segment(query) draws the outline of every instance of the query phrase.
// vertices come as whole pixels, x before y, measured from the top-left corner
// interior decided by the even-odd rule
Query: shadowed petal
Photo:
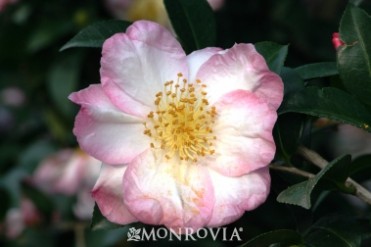
[[[275,147],[272,132],[277,116],[276,112],[269,107],[264,100],[259,98],[249,91],[237,90],[223,96],[219,102],[215,105],[218,112],[218,117],[214,129],[214,133],[217,137],[215,144],[215,154],[208,157],[207,166],[227,176],[240,176],[260,168],[267,166],[272,160],[275,154]]]
[[[127,165],[119,166],[112,166],[103,164],[100,175],[92,191],[92,195],[98,206],[102,214],[110,221],[119,224],[126,224],[138,221],[128,210],[126,206],[123,201],[122,177],[123,177],[127,168]]]
[[[130,161],[149,147],[149,140],[143,133],[144,129],[143,120],[129,115],[122,112],[111,103],[109,99],[104,93],[100,85],[94,85],[75,93],[71,94],[69,98],[76,103],[82,105],[81,109],[76,117],[75,124],[73,131],[76,136],[81,148],[94,157],[108,164],[122,164]]]
[[[181,231],[182,228],[189,227],[196,229],[204,226],[209,220],[211,215],[214,202],[214,191],[211,185],[211,181],[207,169],[203,166],[198,166],[190,164],[175,163],[161,158],[149,151],[140,156],[129,165],[124,177],[124,201],[133,215],[143,222],[149,224],[164,225],[177,231]]]
[[[270,183],[269,168],[263,168],[261,169],[240,177],[228,177],[212,171],[209,172],[212,180],[215,191],[217,191],[217,195],[215,199],[215,205],[212,216],[208,225],[210,227],[215,227],[228,224],[238,219],[247,211],[253,210],[265,201],[269,193],[270,187]]]

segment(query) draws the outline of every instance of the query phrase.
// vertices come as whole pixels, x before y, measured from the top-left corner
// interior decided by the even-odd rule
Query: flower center
[[[180,72],[178,74],[177,82],[171,81],[165,82],[163,91],[157,92],[154,103],[157,111],[151,111],[147,116],[147,120],[144,124],[145,128],[144,134],[150,137],[155,141],[150,144],[152,148],[158,148],[164,150],[166,159],[177,158],[183,160],[197,162],[199,156],[213,155],[215,151],[213,142],[217,139],[212,130],[217,112],[214,106],[210,107],[207,98],[206,85],[199,80],[194,83],[189,83]]]

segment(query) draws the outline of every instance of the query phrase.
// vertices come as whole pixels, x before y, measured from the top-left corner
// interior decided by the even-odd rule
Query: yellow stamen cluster
[[[176,82],[170,80],[164,84],[164,89],[156,94],[154,103],[157,111],[151,111],[147,116],[144,134],[152,138],[153,142],[150,144],[151,148],[159,148],[165,151],[165,159],[178,158],[181,160],[197,162],[198,158],[207,155],[211,155],[215,153],[213,142],[217,139],[213,132],[212,127],[215,122],[215,118],[217,114],[215,106],[210,106],[207,98],[206,85],[199,80],[194,83],[189,83],[180,72]]]

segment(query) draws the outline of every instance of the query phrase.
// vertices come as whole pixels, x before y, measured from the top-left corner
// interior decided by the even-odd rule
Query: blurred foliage
[[[333,147],[342,144],[334,142],[333,137],[338,134],[338,123],[347,123],[368,130],[371,124],[370,91],[370,73],[371,42],[369,38],[371,5],[370,1],[354,1],[359,7],[350,5],[344,0],[279,0],[226,0],[224,6],[213,15],[210,8],[203,3],[193,5],[184,0],[167,1],[165,6],[171,12],[169,16],[187,52],[214,44],[225,49],[239,42],[256,43],[258,51],[265,57],[270,68],[282,76],[285,84],[285,99],[279,111],[279,118],[274,132],[277,148],[275,163],[304,170],[318,175],[310,179],[272,169],[272,190],[267,202],[254,211],[246,213],[242,218],[228,226],[229,229],[243,227],[242,242],[227,242],[205,239],[196,243],[186,243],[159,241],[150,244],[154,246],[233,246],[243,243],[247,246],[370,246],[371,218],[370,206],[354,197],[324,191],[329,189],[344,191],[343,182],[349,174],[359,182],[370,182],[370,153],[352,160],[347,155],[340,159]],[[72,132],[73,122],[78,109],[66,98],[70,93],[93,83],[99,83],[100,46],[105,38],[127,27],[127,22],[115,20],[105,7],[104,1],[40,0],[20,0],[4,8],[0,15],[0,221],[0,246],[145,246],[149,243],[126,242],[126,235],[130,226],[118,227],[106,221],[97,208],[92,217],[93,221],[79,219],[73,212],[73,206],[77,199],[77,195],[46,194],[35,187],[29,179],[45,158],[61,149],[78,147]],[[21,208],[24,198],[31,200],[41,215],[37,220],[24,221],[25,229],[15,237],[7,236],[6,217],[12,209]],[[330,160],[334,160],[327,169],[320,171],[297,154],[296,149],[300,144],[311,147]],[[346,43],[336,51],[331,42],[332,33],[340,31],[340,39]],[[321,125],[321,117],[333,120]],[[135,227],[151,227],[135,223]],[[280,193],[279,201],[290,204],[280,204],[276,199]],[[192,15],[192,9],[200,9]],[[291,204],[304,206],[308,210]],[[316,196],[311,197],[312,190]]]

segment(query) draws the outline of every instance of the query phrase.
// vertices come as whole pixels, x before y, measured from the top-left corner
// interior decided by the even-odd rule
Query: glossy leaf
[[[359,156],[352,161],[351,168],[351,175],[356,174],[362,172],[366,172],[367,170],[371,171],[371,154],[369,154],[367,155]],[[368,174],[370,174],[369,171]]]
[[[74,113],[75,106],[68,100],[68,95],[77,90],[77,85],[79,80],[80,70],[80,66],[83,58],[82,53],[70,53],[64,56],[63,56],[52,64],[51,68],[48,75],[48,87],[50,95],[58,109],[61,112],[67,117],[73,117]]]
[[[309,246],[318,247],[326,247],[330,246],[345,247],[357,247],[361,246],[362,241],[367,235],[368,231],[365,227],[361,226],[360,222],[353,219],[352,220],[345,216],[341,217],[329,217],[321,219],[317,222],[309,229],[308,233],[305,237],[306,242]]]
[[[278,74],[280,74],[284,64],[288,51],[288,45],[281,45],[273,42],[265,41],[264,42],[260,42],[255,44],[255,46],[257,50],[265,59],[270,69]]]
[[[320,63],[316,63],[304,65],[299,67],[295,68],[295,71],[299,74],[302,79],[306,80],[324,77],[335,76],[333,75],[338,75],[338,71],[336,65],[336,63],[332,62],[322,62]]]
[[[196,50],[212,46],[215,46],[216,38],[216,26],[214,14],[210,6],[206,0],[164,0],[165,6],[173,27],[179,38],[185,51],[189,53]]]
[[[257,247],[277,245],[280,246],[300,246],[304,243],[303,242],[301,235],[295,231],[286,229],[279,229],[281,230],[277,230],[268,232],[261,234],[242,245],[239,247]]]
[[[305,115],[299,114],[290,113],[288,114],[284,114],[279,117],[276,123],[274,130],[274,136],[278,151],[289,164],[290,162],[291,156],[296,152],[299,141],[303,130],[303,126],[305,118]]]
[[[294,185],[281,192],[278,196],[277,199],[278,202],[290,204],[300,206],[307,209],[310,209],[312,204],[312,198],[319,192],[323,190],[332,190],[338,188],[342,189],[345,181],[349,174],[349,166],[351,159],[349,155],[347,155],[336,159],[331,162],[314,177],[309,179],[308,180]]]
[[[340,27],[340,38],[345,44],[339,47],[337,55],[338,57],[338,66],[340,75],[344,85],[348,90],[362,101],[371,106],[371,41],[371,34],[370,30],[371,24],[371,17],[363,10],[351,4],[349,4],[346,9],[341,20]]]
[[[49,46],[56,42],[60,39],[65,36],[73,30],[74,30],[74,23],[70,20],[61,20],[56,18],[48,21],[44,21],[37,25],[34,31],[31,35],[27,46],[27,50],[31,52],[36,52]]]
[[[67,50],[65,49],[76,47],[86,47],[101,48],[105,40],[113,35],[113,34],[121,32],[125,32],[126,28],[132,23],[126,21],[114,20],[110,20],[106,21],[103,21],[92,24],[83,29],[77,34],[60,49],[60,51]]]
[[[284,93],[285,97],[289,94],[297,92],[302,90],[305,88],[304,85],[304,81],[297,72],[293,69],[287,67],[283,67],[281,72],[281,76],[284,84]]]
[[[125,226],[125,227],[115,229],[111,229],[95,231],[88,231],[86,232],[87,238],[86,242],[87,240],[86,246],[93,247],[106,247],[115,246],[115,244],[122,242],[128,231],[129,226]]]
[[[324,117],[344,123],[347,123],[366,130],[370,132],[371,130],[371,114],[367,108],[356,99],[344,91],[330,87],[326,88],[308,87],[301,91],[288,95],[284,100],[279,109],[279,114],[291,112],[301,113],[318,117]]]

